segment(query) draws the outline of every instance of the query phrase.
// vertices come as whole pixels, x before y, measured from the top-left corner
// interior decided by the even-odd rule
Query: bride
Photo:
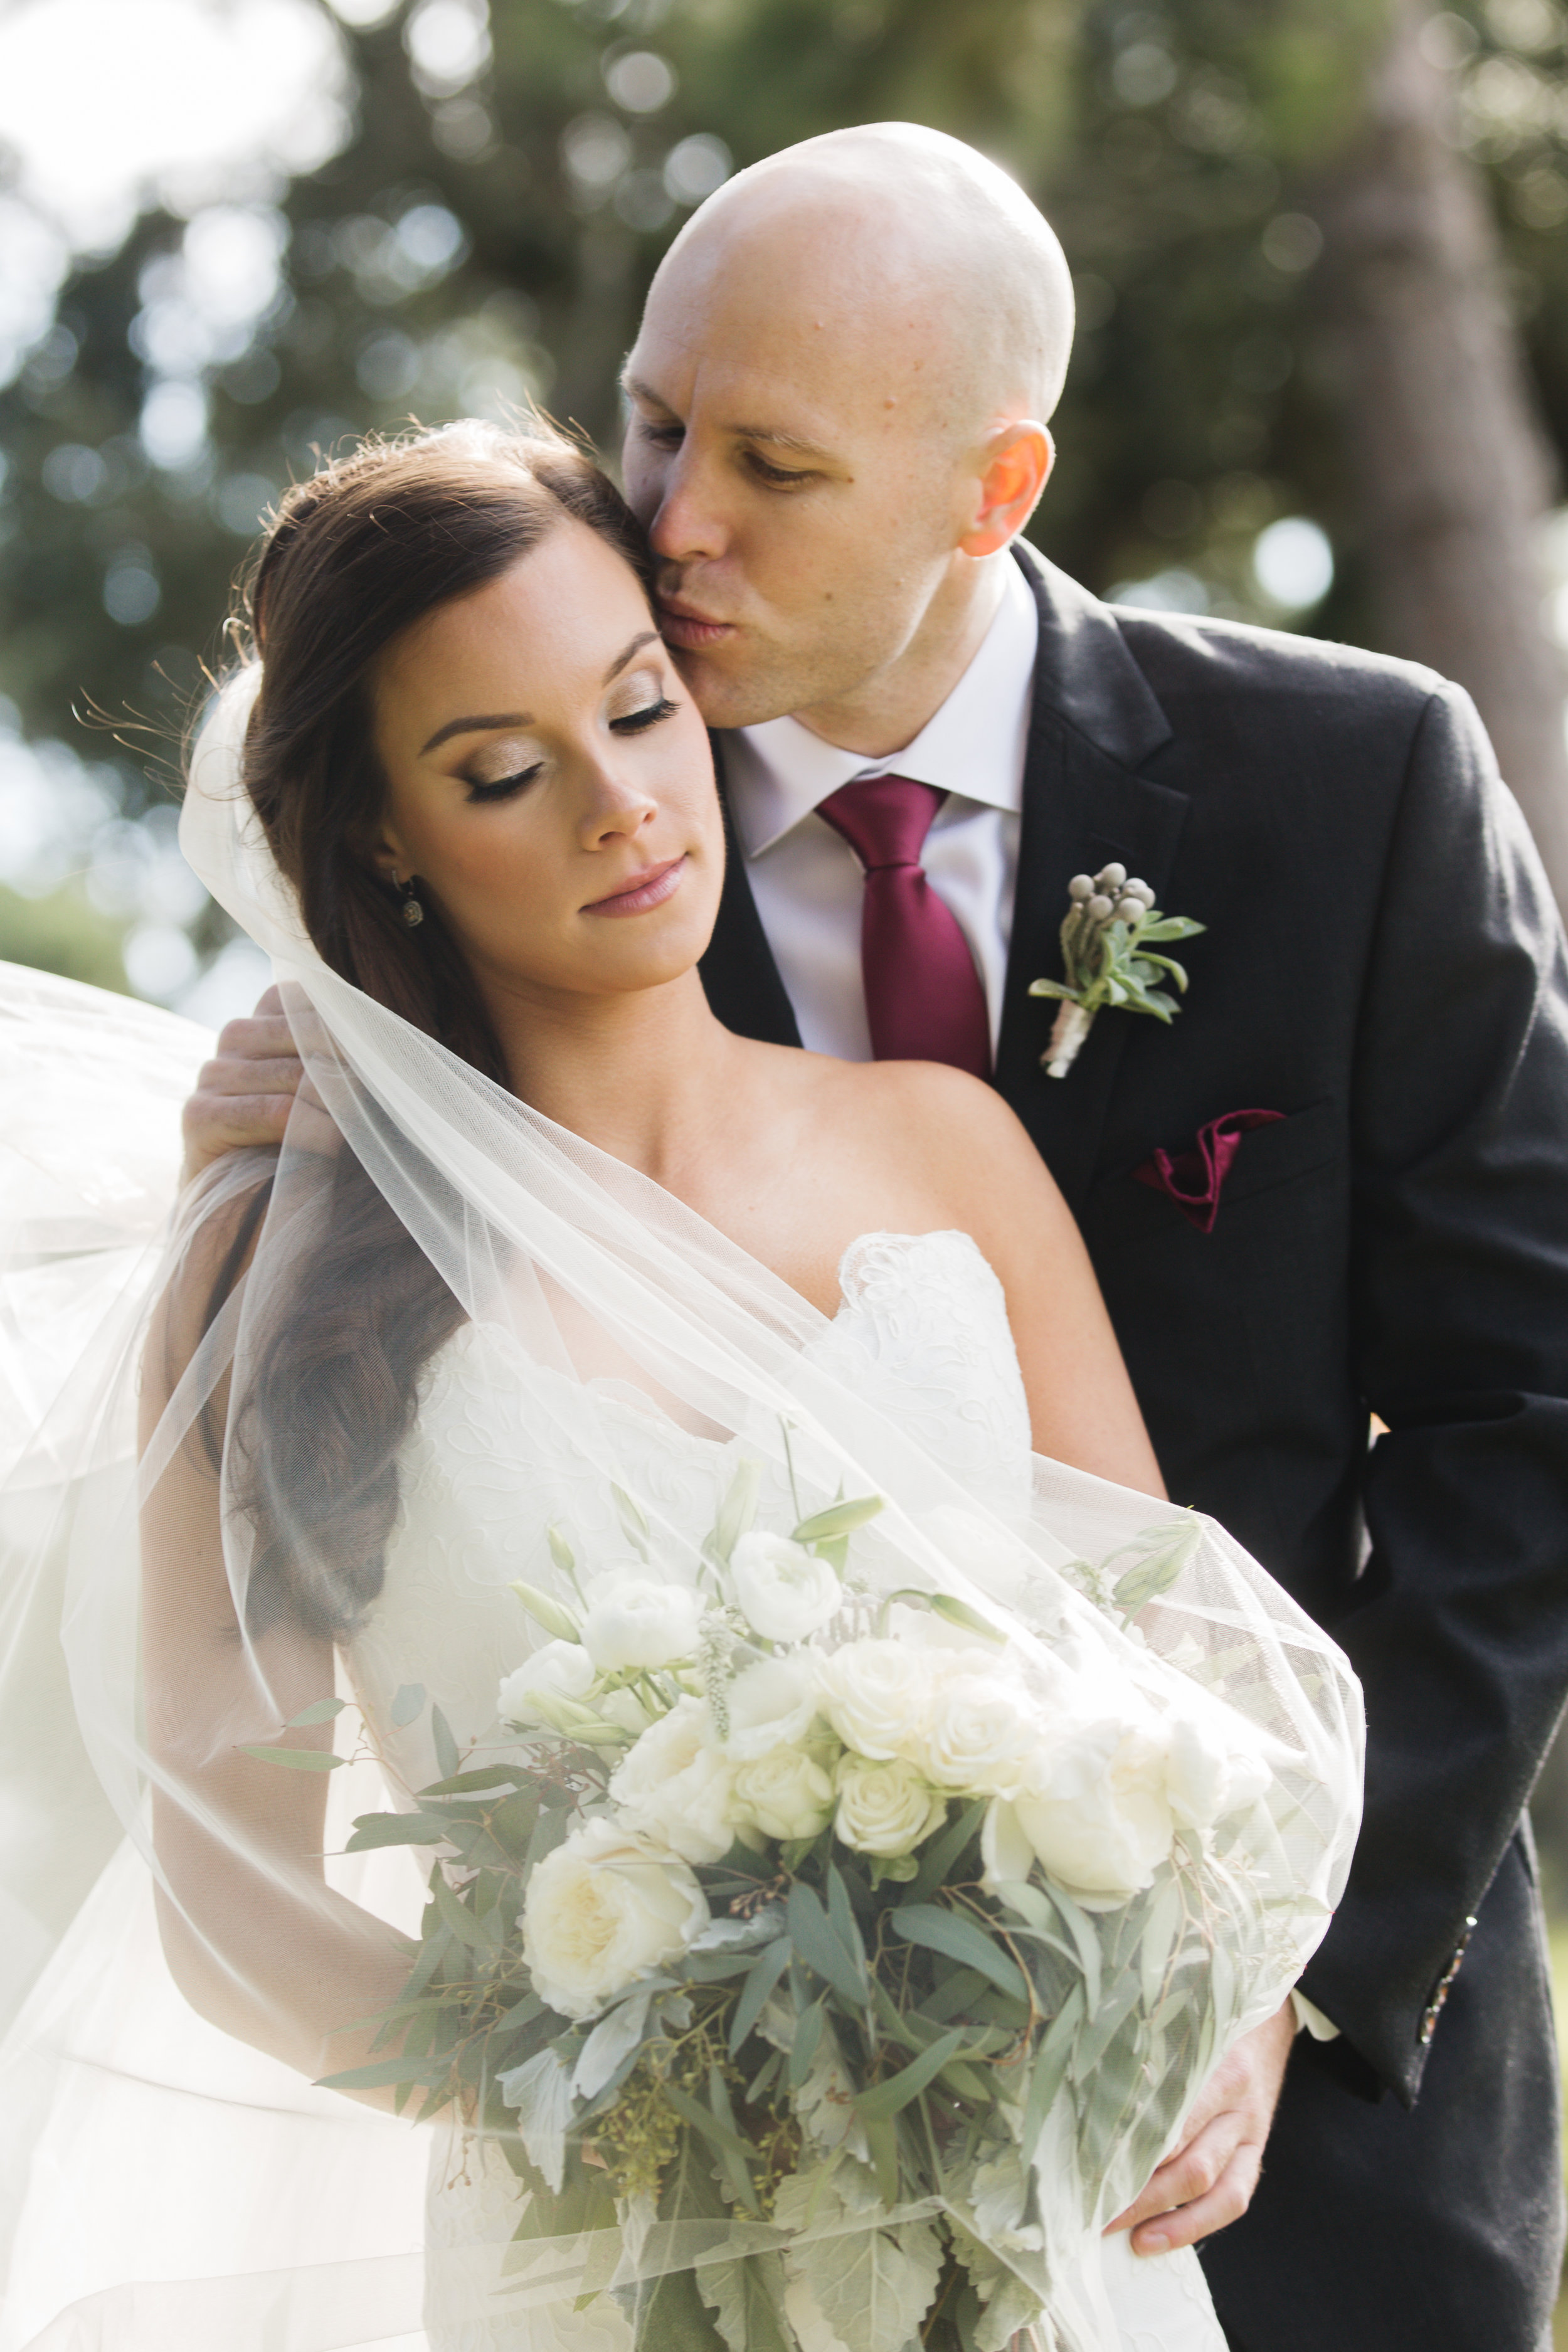
[[[36,1596],[59,1589],[80,1737],[129,1835],[43,1969],[3,2053],[21,2098],[0,2148],[16,2249],[2,2347],[430,2345],[433,2352],[663,2352],[557,2238],[561,2284],[507,2297],[523,2191],[468,2101],[415,2134],[391,2085],[358,2084],[361,2122],[321,2077],[375,2069],[411,1967],[408,1848],[342,1859],[348,1822],[468,1764],[518,1753],[496,1695],[538,1640],[511,1588],[569,1599],[576,1560],[688,1588],[742,1446],[771,1496],[810,1508],[870,1491],[887,1505],[861,1559],[872,1591],[934,1590],[990,1611],[1025,1647],[1084,1604],[1077,1587],[1149,1522],[1161,1477],[1080,1240],[1037,1152],[990,1087],[931,1064],[849,1065],[731,1035],[710,1013],[697,969],[721,897],[724,836],[705,730],[652,624],[638,532],[608,481],[567,445],[468,425],[362,449],[286,498],[253,584],[254,653],[226,683],[196,747],[181,838],[207,887],[273,958],[307,1080],[282,1154],[236,1153],[188,1190],[160,1265],[119,1280],[96,1360],[117,1367],[39,1423],[11,1491],[51,1464],[53,1517],[4,1533]],[[1322,1929],[1347,1868],[1359,1795],[1359,1698],[1340,1654],[1220,1532],[1200,1522],[1155,1607],[1111,1612],[1121,1672],[1195,1676],[1247,1717],[1272,1775],[1272,1881],[1257,1951],[1214,1957],[1212,2059],[1279,2005]],[[1108,2157],[1091,2228],[1078,2221],[1035,2339],[1067,2352],[1223,2352],[1194,2256],[1137,2260],[1102,2228],[1137,2189]],[[110,2150],[141,2178],[139,2242],[118,2273],[81,2262]],[[405,2185],[430,2140],[421,2256]],[[796,2329],[801,2352],[838,2346],[818,2316]],[[910,2337],[947,2346],[935,2307]]]

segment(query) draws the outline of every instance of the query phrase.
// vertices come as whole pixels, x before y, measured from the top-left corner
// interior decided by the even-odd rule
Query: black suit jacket
[[[1364,1684],[1370,1726],[1365,1824],[1346,1896],[1302,1988],[1342,2030],[1342,2043],[1298,2046],[1254,2211],[1205,2251],[1226,2331],[1249,2352],[1320,2352],[1332,2328],[1353,2343],[1535,2349],[1554,2288],[1558,2238],[1555,2080],[1528,1851],[1515,1843],[1522,1809],[1568,1690],[1568,986],[1561,929],[1542,872],[1468,698],[1431,673],[1350,649],[1233,625],[1110,609],[1024,549],[1041,622],[1014,924],[995,1082],[1030,1131],[1080,1223],[1173,1495],[1221,1519],[1344,1645]],[[1184,951],[1193,983],[1176,1024],[1103,1013],[1067,1080],[1039,1066],[1054,1009],[1027,985],[1062,971],[1058,937],[1070,876],[1115,857],[1207,931]],[[799,1035],[736,856],[703,978],[729,1026],[782,1043]],[[1181,1150],[1210,1118],[1257,1107],[1285,1115],[1244,1137],[1209,1236],[1131,1174],[1157,1145]],[[1432,2006],[1475,1917],[1483,1922],[1440,2019]],[[1451,2150],[1466,2147],[1463,2219]],[[1369,1450],[1369,1412],[1389,1428]]]

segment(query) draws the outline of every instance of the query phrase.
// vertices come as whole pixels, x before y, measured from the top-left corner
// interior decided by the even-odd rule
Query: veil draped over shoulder
[[[273,2352],[435,2346],[663,2352],[693,2340],[657,2316],[674,2280],[695,2277],[720,2346],[858,2352],[824,2299],[847,2266],[892,2312],[865,2352],[903,2352],[932,2302],[938,2245],[975,2244],[983,2352],[1036,2319],[1041,2344],[1085,2352],[1103,2340],[1098,2231],[1141,2186],[1223,2049],[1277,2009],[1321,1935],[1346,1874],[1360,1811],[1360,1695],[1342,1654],[1219,1527],[1037,1457],[1016,1501],[977,1497],[823,1347],[825,1317],[657,1185],[533,1111],[327,968],[310,943],[241,783],[254,668],[226,688],[197,743],[180,838],[195,872],[273,962],[308,1079],[283,1152],[236,1154],[175,1203],[175,1116],[209,1041],[174,1018],[14,971],[0,972],[0,1043],[11,1127],[0,1206],[0,2263],[7,2265],[0,2351]],[[842,2009],[892,1936],[935,1936],[945,1868],[854,1868],[834,1950],[809,1944],[810,1903],[771,1881],[721,1907],[708,1853],[708,1930],[618,2008],[582,2000],[555,2125],[540,2114],[537,2040],[506,2061],[523,2155],[492,2163],[482,2084],[424,2128],[402,2116],[310,2079],[359,2066],[367,2095],[390,2100],[398,2043],[370,2031],[416,1959],[437,1985],[505,1940],[479,1914],[472,1828],[482,1799],[531,1805],[527,1865],[542,1869],[565,1822],[548,1754],[622,1756],[653,1704],[629,1667],[618,1694],[531,1668],[532,1730],[505,1717],[497,1689],[632,1570],[705,1608],[700,1667],[663,1685],[682,1715],[721,1706],[728,1657],[756,1663],[728,1584],[742,1526],[843,1577],[837,1632],[993,1673],[1106,1735],[1104,1837],[1139,1846],[1121,1890],[1033,1864],[1025,1801],[986,1801],[986,1877],[962,1902],[1011,1904],[1008,1953],[907,2028],[900,2065],[941,2044],[954,2070],[935,2132],[924,2095],[897,2108]],[[595,2017],[679,2038],[698,1986],[731,1988],[785,1913],[795,1939],[754,2009],[795,2090],[818,2084],[821,2138],[790,2122],[793,2179],[758,2201],[733,2170],[745,2129],[698,2084],[704,2195],[551,2203],[594,2086],[582,2068]],[[460,1360],[479,1405],[412,1523],[411,1482],[439,1368]],[[1003,2138],[960,2145],[965,2084],[1051,2046],[1058,2074],[1014,2102],[986,2088]],[[268,1825],[271,1788],[298,1821],[324,1795],[324,1876],[311,1877]],[[403,1412],[375,1385],[421,1317],[435,1334]],[[353,1210],[366,1235],[353,1282],[326,1292],[322,1238]],[[418,1811],[434,1786],[447,1807],[420,1847],[354,1821]],[[339,1353],[318,1360],[298,1337],[330,1312]],[[340,2017],[321,1986],[359,1978],[373,1990]],[[497,1429],[529,1475],[497,1484]],[[723,2298],[737,2279],[762,2300],[741,2322]],[[504,2227],[465,2228],[510,2196]],[[431,2136],[442,2192],[425,2211]],[[971,1947],[933,1957],[956,1981]]]

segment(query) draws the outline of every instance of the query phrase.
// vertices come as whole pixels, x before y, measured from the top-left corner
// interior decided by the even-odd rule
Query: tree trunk
[[[1366,111],[1355,141],[1319,185],[1326,289],[1337,325],[1347,433],[1362,494],[1366,551],[1387,648],[1451,676],[1470,691],[1490,732],[1504,776],[1523,805],[1560,901],[1568,909],[1568,751],[1564,739],[1565,669],[1545,626],[1539,530],[1553,488],[1552,462],[1532,407],[1520,341],[1505,297],[1497,234],[1480,174],[1445,135],[1452,102],[1446,75],[1423,49],[1424,0],[1390,0],[1390,39],[1369,81]]]

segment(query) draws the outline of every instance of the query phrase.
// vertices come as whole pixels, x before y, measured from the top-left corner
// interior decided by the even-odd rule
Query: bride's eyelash
[[[610,721],[611,730],[620,734],[637,734],[673,714],[678,707],[669,698],[662,697],[654,703]]]
[[[536,765],[508,777],[489,782],[482,782],[468,779],[468,797],[470,803],[492,803],[510,797],[536,778],[542,772],[542,765]]]
[[[542,763],[539,763],[506,778],[485,782],[467,778],[468,802],[478,803],[495,803],[510,797],[537,778],[542,770]],[[610,721],[611,731],[623,735],[640,733],[673,714],[679,706],[668,697],[661,697],[658,701]]]

